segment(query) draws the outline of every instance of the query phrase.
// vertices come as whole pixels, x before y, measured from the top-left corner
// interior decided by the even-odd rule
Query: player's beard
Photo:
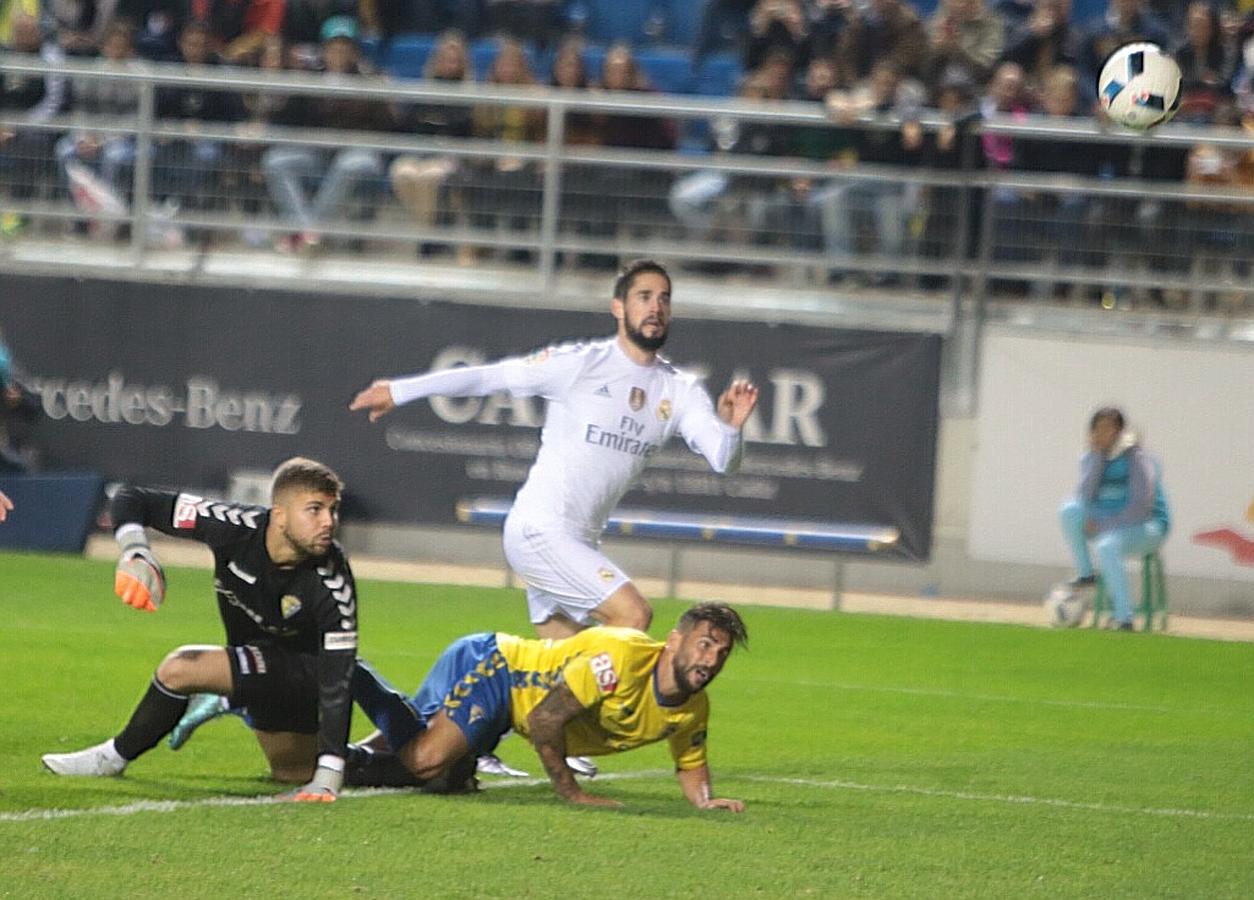
[[[289,529],[285,528],[282,531],[282,536],[292,550],[296,552],[302,559],[321,556],[326,553],[330,545],[329,541],[324,545],[319,540],[319,534],[307,541],[300,541]]]
[[[677,656],[673,665],[674,676],[676,684],[688,695],[698,692],[708,684],[712,676],[708,677],[698,684],[694,684],[690,676],[691,670],[697,667],[685,665]]]
[[[640,349],[649,352],[656,352],[664,345],[668,334],[668,327],[659,324],[659,333],[652,337],[645,335],[639,327],[634,326],[628,322],[625,322],[624,329],[627,339]]]

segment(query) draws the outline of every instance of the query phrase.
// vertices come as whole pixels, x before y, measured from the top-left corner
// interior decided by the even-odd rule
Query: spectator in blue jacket
[[[1064,503],[1060,511],[1063,531],[1075,561],[1077,576],[1071,583],[1075,591],[1093,591],[1097,579],[1088,542],[1093,542],[1105,587],[1111,601],[1112,615],[1107,627],[1120,630],[1132,630],[1131,590],[1123,560],[1157,552],[1169,532],[1170,519],[1158,462],[1141,448],[1136,435],[1126,428],[1122,410],[1106,406],[1092,414],[1089,431],[1089,449],[1081,460],[1081,478],[1077,495]]]

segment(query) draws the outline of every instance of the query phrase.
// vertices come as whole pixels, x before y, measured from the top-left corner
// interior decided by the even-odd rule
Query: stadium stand
[[[1205,310],[1240,308],[1252,228],[1242,193],[1253,180],[1249,142],[1230,131],[1207,143],[1203,131],[1185,140],[1113,140],[1086,115],[1092,61],[1103,40],[1163,32],[1149,5],[1129,0],[1105,21],[1104,7],[1075,3],[1062,43],[1041,57],[1080,65],[1069,74],[1001,65],[987,86],[979,83],[986,66],[962,72],[910,62],[931,81],[906,83],[891,102],[874,100],[872,81],[837,83],[827,102],[829,147],[778,145],[768,157],[710,161],[711,167],[774,168],[773,174],[734,179],[745,189],[731,196],[733,229],[716,236],[714,246],[687,247],[688,256],[737,260],[730,269],[792,284],[871,270],[871,281],[905,272],[906,287],[962,284],[950,274],[972,260],[1008,270],[1004,276],[967,280],[968,287],[1010,297],[1026,296],[1036,268],[1063,269],[1043,290],[1058,300]],[[0,148],[0,206],[5,234],[17,238],[37,222],[44,237],[63,227],[144,243],[146,233],[172,236],[156,244],[178,244],[184,231],[224,241],[243,232],[239,212],[252,219],[251,230],[280,230],[257,163],[269,141],[318,141],[310,129],[249,142],[227,135],[192,140],[191,132],[235,127],[239,116],[208,115],[215,91],[203,87],[178,93],[206,106],[202,116],[186,103],[176,114],[187,134],[161,134],[149,167],[134,165],[143,128],[113,122],[97,134],[67,121],[134,105],[133,82],[114,81],[95,92],[90,74],[73,93],[33,73],[4,74],[3,112],[16,134]],[[535,163],[545,154],[543,130],[532,128],[517,157],[533,163],[508,173],[509,191],[476,180],[475,148],[440,148],[441,158],[464,162],[441,177],[433,214],[416,217],[440,235],[414,233],[383,178],[365,180],[327,225],[366,254],[397,240],[427,241],[459,230],[451,243],[503,248],[511,242],[527,246],[528,260],[550,232],[569,245],[552,248],[558,259],[609,258],[646,235],[664,240],[685,230],[665,209],[671,185],[691,173],[700,156],[737,146],[736,134],[753,124],[744,111],[724,116],[718,107],[663,118],[646,113],[653,98],[642,97],[639,110],[571,114],[582,126],[581,146],[621,148],[611,159],[560,158],[556,172],[568,182],[553,207],[542,202],[552,171]],[[585,1],[564,6],[564,27],[582,31],[584,65],[595,87],[612,41],[629,41],[649,89],[673,98],[732,98],[747,78],[774,78],[783,64],[792,96],[805,106],[765,103],[782,133],[811,126],[819,104],[801,87],[808,74],[780,55],[777,43],[761,69],[745,72],[742,53],[695,54],[704,6],[678,0]],[[1217,81],[1208,74],[1206,51],[1173,25],[1190,78],[1183,118],[1196,125],[1254,125],[1250,72],[1243,65]],[[361,40],[363,58],[404,84],[421,80],[437,36],[386,32]],[[904,184],[903,241],[870,198],[884,192],[843,186],[815,166],[847,168],[854,181]],[[1079,84],[1079,104],[1015,136],[1017,118],[1042,112],[1047,78]],[[419,163],[435,149],[401,143],[414,131],[403,114],[374,133],[385,167],[402,154]],[[73,61],[95,53],[95,37],[79,23],[66,22],[43,34],[43,48],[55,47]],[[804,184],[822,180],[845,208],[817,206],[783,224],[760,210],[805,209]],[[1242,25],[1228,12],[1215,34],[1227,60],[1253,41],[1254,18]],[[245,102],[248,128],[292,126],[276,113],[288,103],[273,92],[266,103]],[[482,33],[469,43],[474,79],[482,82],[498,53],[499,41]],[[556,41],[523,46],[536,83],[548,83]],[[298,72],[320,66],[316,45],[287,46],[282,68]],[[999,185],[990,193],[955,193],[952,172],[974,173]],[[42,46],[37,28],[14,22],[12,46],[29,54]],[[1031,5],[1005,0],[989,7],[1008,24],[1025,22]],[[955,11],[913,4],[926,28],[938,28]],[[585,222],[546,224],[547,210],[578,210]],[[633,137],[633,124],[673,135],[666,141]],[[1067,252],[1060,244],[1071,234],[1085,234],[1085,252]],[[1136,182],[1157,195],[1133,201],[1122,187]],[[502,214],[475,207],[504,197],[514,205]],[[522,132],[506,127],[480,136],[516,141]],[[566,202],[571,188],[605,203]],[[234,211],[236,224],[193,220]],[[918,115],[921,131],[907,133],[896,122]],[[900,247],[905,258],[887,261],[877,249]],[[135,215],[147,221],[138,238],[125,220]],[[649,157],[675,146],[686,159]],[[435,141],[445,136],[435,126],[417,131]],[[151,224],[161,216],[179,218],[170,228]],[[1111,288],[1130,274],[1141,286]],[[157,116],[170,120],[169,104],[158,102]],[[1089,180],[1078,188],[1061,180],[1073,176]],[[352,3],[326,7],[341,17]],[[1208,201],[1201,192],[1236,197]],[[835,111],[857,110],[848,122]],[[237,57],[255,63],[261,52]],[[770,220],[771,229],[745,224]]]

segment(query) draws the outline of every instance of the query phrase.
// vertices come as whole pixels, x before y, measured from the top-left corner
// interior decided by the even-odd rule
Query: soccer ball
[[[1174,117],[1180,103],[1182,75],[1178,64],[1157,45],[1143,42],[1128,44],[1116,50],[1106,61],[1101,71],[1097,86],[1100,103],[1113,121],[1128,128],[1145,131]]]
[[[1077,627],[1084,617],[1087,605],[1086,598],[1082,595],[1077,595],[1070,584],[1063,582],[1053,586],[1045,600],[1045,608],[1049,624],[1054,627],[1061,628]]]

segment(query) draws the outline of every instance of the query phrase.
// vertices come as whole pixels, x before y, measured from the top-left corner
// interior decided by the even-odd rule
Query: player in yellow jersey
[[[354,698],[377,725],[389,751],[350,749],[348,783],[369,784],[368,770],[381,771],[386,757],[400,764],[418,784],[442,779],[474,757],[491,751],[510,728],[532,742],[560,797],[582,805],[618,806],[618,802],[584,792],[566,762],[567,754],[598,755],[624,751],[665,739],[676,767],[678,781],[686,798],[698,808],[744,810],[742,801],[712,797],[706,748],[709,702],[704,688],[718,675],[735,644],[746,644],[747,633],[739,614],[725,603],[703,603],[688,609],[662,643],[633,628],[591,627],[563,640],[530,640],[503,633],[473,634],[457,640],[444,651],[412,699],[388,690],[377,676],[354,678]]]

